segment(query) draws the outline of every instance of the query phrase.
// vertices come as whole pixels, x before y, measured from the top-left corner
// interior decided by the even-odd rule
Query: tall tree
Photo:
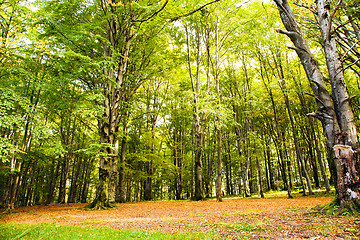
[[[318,118],[322,121],[327,137],[329,152],[334,148],[337,173],[337,200],[342,208],[357,208],[360,206],[359,202],[358,175],[355,168],[355,156],[354,151],[358,146],[357,131],[355,126],[353,113],[349,102],[350,98],[345,84],[342,66],[337,50],[335,38],[332,33],[333,30],[332,25],[333,17],[338,6],[335,7],[332,13],[330,13],[330,1],[317,0],[317,9],[318,21],[323,41],[323,46],[325,53],[326,61],[332,89],[332,98],[326,87],[325,82],[321,73],[317,62],[312,55],[309,47],[297,23],[287,0],[274,0],[278,7],[279,12],[284,25],[288,31],[278,30],[279,33],[286,34],[296,47],[290,47],[295,50],[299,57],[306,72],[319,106],[318,112],[311,114]]]

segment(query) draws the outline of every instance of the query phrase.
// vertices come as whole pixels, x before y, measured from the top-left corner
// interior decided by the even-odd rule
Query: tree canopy
[[[0,1],[1,48],[0,54],[0,206],[8,207],[46,203],[65,203],[86,202],[93,208],[111,208],[111,203],[160,199],[190,199],[197,200],[216,196],[219,202],[226,195],[250,196],[257,193],[261,198],[266,191],[286,190],[290,198],[295,191],[301,191],[305,195],[322,188],[329,192],[334,185],[339,192],[340,172],[353,168],[351,191],[358,195],[357,161],[354,157],[354,168],[333,146],[349,147],[356,157],[358,146],[356,129],[359,125],[360,57],[359,7],[356,0],[327,1],[323,9],[328,16],[327,23],[321,21],[321,1],[316,5],[304,0],[296,1],[277,0],[271,1],[196,0],[190,1],[150,0],[72,0]],[[337,56],[338,66],[332,69],[332,56]],[[344,94],[338,98],[340,89]]]

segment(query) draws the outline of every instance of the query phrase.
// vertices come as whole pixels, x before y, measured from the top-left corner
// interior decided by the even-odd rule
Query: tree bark
[[[130,21],[135,17],[129,12],[131,20],[127,23],[126,20],[120,20],[115,16],[113,8],[109,8],[108,5],[104,6],[105,14],[110,16],[105,27],[107,33],[106,37],[111,45],[103,44],[104,57],[109,57],[120,56],[118,62],[118,66],[112,66],[103,70],[104,74],[108,79],[104,85],[103,93],[105,97],[104,103],[104,111],[102,119],[99,119],[99,125],[100,143],[107,145],[103,151],[103,155],[100,160],[99,171],[99,178],[96,196],[94,200],[89,206],[91,208],[105,208],[110,207],[110,203],[115,201],[116,186],[118,174],[119,140],[117,136],[119,132],[119,127],[122,115],[120,109],[124,100],[123,83],[125,79],[129,58],[130,47],[134,36],[133,29],[134,22]],[[124,26],[123,28],[118,27],[120,24]]]
[[[337,200],[342,208],[359,208],[359,179],[355,167],[356,155],[352,148],[358,148],[357,130],[354,122],[354,118],[350,103],[350,98],[345,84],[342,66],[336,46],[336,42],[333,36],[332,23],[332,19],[335,13],[330,14],[330,2],[323,0],[316,0],[318,20],[323,41],[323,46],[325,53],[326,61],[332,89],[332,99],[327,89],[325,83],[318,66],[317,62],[311,54],[310,50],[296,22],[293,14],[287,0],[274,0],[277,5],[284,25],[287,31],[278,30],[279,33],[286,34],[295,45],[295,49],[301,61],[311,85],[318,104],[318,109],[317,113],[309,114],[319,118],[322,122],[324,130],[327,136],[327,146],[330,152],[334,146],[336,170],[337,168]]]
[[[124,134],[121,141],[121,145],[120,160],[118,176],[118,183],[117,187],[116,202],[122,203],[126,202],[125,180],[125,165],[126,145],[127,142],[126,139],[127,130],[126,126],[124,126],[123,133]]]
[[[288,47],[295,50],[302,64],[305,71],[316,100],[318,108],[317,112],[313,113],[309,113],[309,115],[316,117],[321,120],[325,134],[326,133],[328,144],[328,148],[331,149],[335,142],[335,135],[341,132],[337,121],[333,103],[330,95],[328,91],[318,63],[311,53],[310,49],[297,23],[287,0],[274,0],[277,6],[284,26],[285,26],[286,30],[277,30],[277,32],[287,35],[293,43],[295,47]]]
[[[332,28],[332,22],[336,9],[330,15],[330,1],[318,0],[316,2],[317,6],[318,20],[322,36],[327,66],[331,84],[333,101],[336,115],[341,132],[337,134],[335,140],[337,144],[346,146],[346,149],[339,148],[334,145],[335,157],[336,157],[335,162],[337,170],[337,199],[341,207],[360,209],[359,188],[359,177],[355,168],[356,162],[356,154],[353,150],[359,147],[356,124],[355,126],[354,115],[350,103],[350,97],[345,82],[344,74]]]

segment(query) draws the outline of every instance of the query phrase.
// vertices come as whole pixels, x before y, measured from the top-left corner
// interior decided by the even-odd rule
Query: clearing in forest
[[[0,220],[0,238],[8,236],[1,235],[1,230],[9,226],[14,226],[24,224],[28,226],[41,223],[55,223],[59,226],[79,226],[85,230],[105,226],[117,230],[140,230],[148,232],[158,231],[164,233],[170,238],[175,239],[179,232],[198,233],[205,233],[206,238],[217,239],[358,239],[360,235],[360,220],[355,216],[348,214],[338,216],[326,214],[322,214],[315,210],[316,206],[331,203],[333,196],[303,197],[298,196],[292,200],[282,197],[259,199],[225,199],[222,203],[214,200],[198,201],[160,201],[117,204],[112,209],[100,211],[93,211],[82,209],[86,204],[73,204],[21,207],[3,214]],[[18,239],[33,239],[24,231]],[[98,239],[94,235],[92,239]],[[13,236],[7,238],[12,240]]]

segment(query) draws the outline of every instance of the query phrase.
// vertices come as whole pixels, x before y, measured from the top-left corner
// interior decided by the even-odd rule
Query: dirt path
[[[343,216],[333,216],[318,214],[312,208],[318,205],[330,203],[333,197],[301,197],[293,199],[282,198],[262,199],[226,199],[221,204],[212,200],[195,202],[189,201],[162,201],[119,204],[113,209],[102,211],[90,211],[82,209],[85,204],[58,205],[23,207],[17,209],[7,214],[0,219],[0,223],[14,222],[19,223],[28,223],[53,222],[64,224],[78,225],[88,227],[105,225],[117,229],[137,229],[161,231],[171,233],[182,231],[218,232],[222,239],[241,239],[245,238],[256,239],[360,239],[360,220],[355,217]]]

